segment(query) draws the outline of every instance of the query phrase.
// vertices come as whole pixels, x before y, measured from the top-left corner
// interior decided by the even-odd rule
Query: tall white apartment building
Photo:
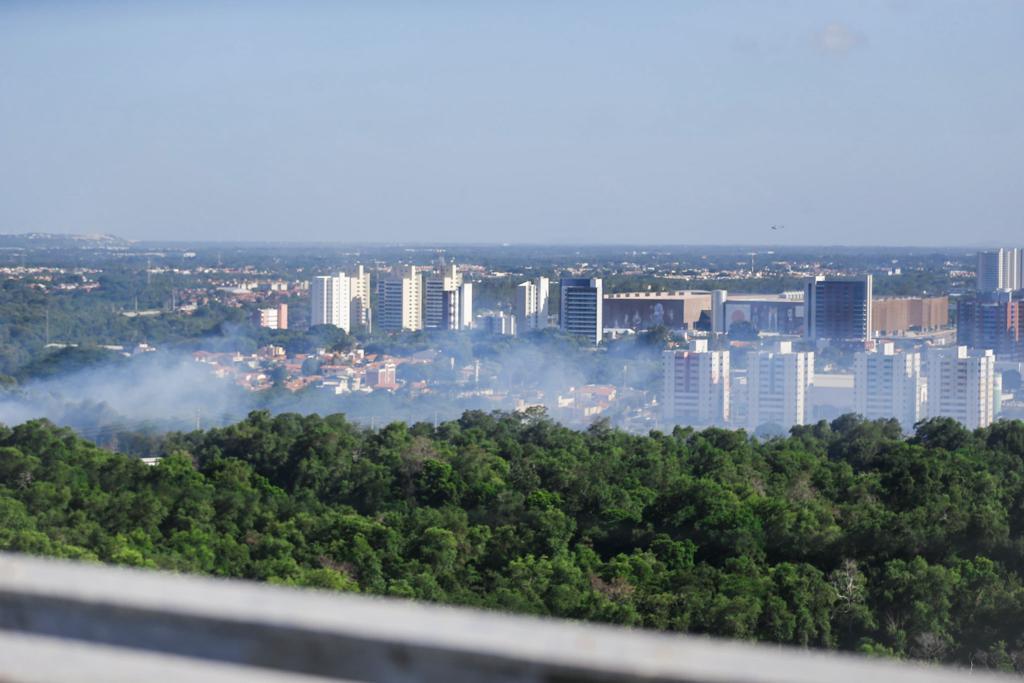
[[[516,317],[518,330],[522,332],[540,329],[548,327],[549,309],[549,279],[545,277],[538,277],[533,280],[520,283],[517,287],[513,311]]]
[[[747,357],[747,390],[748,394],[747,425],[751,431],[765,424],[772,424],[786,430],[795,425],[805,424],[806,415],[806,399],[807,389],[814,379],[814,352],[793,352],[791,342],[780,341],[770,350],[750,352]]]
[[[351,329],[350,306],[350,280],[343,272],[335,276],[319,276],[314,278],[311,287],[311,311],[310,322],[311,326],[324,325],[331,325],[342,329],[348,333]]]
[[[854,359],[854,410],[867,419],[897,419],[905,432],[912,431],[914,424],[925,417],[926,395],[925,381],[921,371],[921,355],[917,352],[896,352],[892,342],[882,344],[875,352],[857,352]]]
[[[691,340],[690,350],[667,350],[663,352],[663,374],[664,380],[663,403],[663,420],[668,425],[679,424],[701,426],[726,424],[730,416],[730,375],[728,351],[709,351],[706,340]]]
[[[1024,272],[1022,272],[1022,257],[1024,250],[1017,248],[1000,248],[995,250],[978,252],[977,257],[977,272],[976,287],[979,292],[990,292],[1000,290],[1016,290],[1024,287]]]
[[[929,349],[926,356],[927,363],[926,374],[928,388],[927,417],[952,417],[969,429],[983,428],[991,424],[997,412],[999,397],[997,393],[998,383],[995,376],[995,355],[990,349],[971,355],[965,345],[953,347]]]
[[[462,282],[457,291],[459,302],[458,329],[472,329],[474,326],[473,301],[473,283]]]
[[[380,329],[387,331],[415,331],[423,328],[423,281],[416,266],[410,266],[404,271],[379,280],[378,301],[379,316],[378,321]]]
[[[358,327],[369,330],[372,324],[371,295],[371,280],[370,273],[364,270],[363,265],[358,265],[355,274],[349,277],[350,313],[350,321],[353,327]]]

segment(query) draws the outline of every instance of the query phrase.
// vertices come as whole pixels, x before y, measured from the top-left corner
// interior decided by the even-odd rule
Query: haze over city
[[[651,2],[639,7],[605,2],[485,4],[467,3],[3,2],[0,18],[0,230],[114,234],[131,239],[705,244],[998,245],[1022,230],[1024,111],[1024,4],[994,1],[968,13],[959,2],[884,2]]]

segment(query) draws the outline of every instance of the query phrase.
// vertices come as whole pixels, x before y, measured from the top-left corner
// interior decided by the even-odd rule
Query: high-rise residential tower
[[[993,292],[999,290],[1016,290],[1024,287],[1022,268],[1022,254],[1024,250],[1017,248],[1000,248],[995,250],[985,251],[977,253],[977,268],[976,287],[979,292]]]
[[[545,277],[537,277],[536,279],[523,282],[517,286],[513,312],[516,317],[517,328],[520,333],[544,328],[548,326],[549,308],[548,304],[549,290],[549,280]]]
[[[464,282],[455,264],[451,264],[439,275],[432,273],[424,274],[422,286],[423,296],[423,328],[428,329],[468,329],[473,326],[472,284]]]
[[[603,301],[603,287],[601,278],[562,278],[560,282],[560,316],[559,321],[561,329],[569,334],[582,338],[593,344],[600,343],[603,333],[602,315]]]
[[[857,413],[868,419],[897,419],[904,431],[910,432],[916,423],[925,417],[926,397],[924,379],[921,370],[921,357],[919,352],[896,352],[892,342],[883,344],[875,352],[857,352],[854,359],[854,406]]]
[[[728,351],[708,351],[707,340],[691,340],[689,350],[667,350],[663,352],[663,386],[662,409],[664,422],[668,425],[678,424],[700,426],[722,425],[729,421],[730,413],[730,372]]]
[[[311,287],[311,311],[310,322],[311,326],[324,325],[331,325],[342,329],[347,332],[351,331],[349,278],[342,272],[335,276],[319,276],[314,278]]]
[[[350,320],[353,327],[369,330],[372,324],[371,295],[371,280],[370,273],[364,270],[363,265],[358,265],[355,272],[349,279],[350,311]]]
[[[473,284],[468,282],[464,282],[458,287],[457,294],[459,302],[458,329],[472,329],[474,325]]]
[[[926,355],[927,399],[927,417],[952,417],[969,429],[984,428],[992,423],[998,411],[999,396],[995,368],[995,356],[990,349],[971,354],[966,346],[929,349]]]
[[[805,424],[806,415],[806,400],[807,388],[814,380],[814,352],[793,352],[791,342],[780,341],[770,350],[749,352],[747,358],[747,425],[751,431],[768,424],[786,430],[795,425]]]
[[[419,330],[423,328],[423,282],[417,266],[409,266],[404,270],[379,280],[378,289],[378,328],[391,332]]]

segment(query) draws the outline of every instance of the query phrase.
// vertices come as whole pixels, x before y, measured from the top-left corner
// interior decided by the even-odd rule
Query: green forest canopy
[[[166,456],[158,466],[105,450],[43,420],[0,430],[0,549],[394,596],[643,627],[933,660],[1009,670],[1024,670],[1024,423],[1003,421],[972,433],[947,418],[926,422],[907,440],[894,421],[867,422],[850,416],[793,429],[790,436],[758,443],[741,431],[681,429],[639,437],[598,424],[584,433],[560,427],[539,412],[509,414],[474,412],[440,425],[394,423],[374,432],[337,416],[254,413],[230,427],[167,436],[161,446]]]

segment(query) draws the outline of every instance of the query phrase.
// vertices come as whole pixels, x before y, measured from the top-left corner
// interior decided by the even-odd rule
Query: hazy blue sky
[[[1024,1],[864,1],[476,2],[65,2],[0,0],[0,231],[110,232],[131,238],[539,242],[958,244],[1024,244]]]

